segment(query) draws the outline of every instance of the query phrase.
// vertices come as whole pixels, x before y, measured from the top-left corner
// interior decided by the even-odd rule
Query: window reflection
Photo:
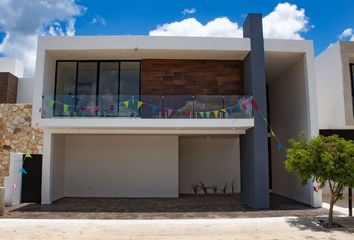
[[[78,70],[77,89],[78,105],[87,107],[87,110],[80,109],[78,112],[80,116],[91,116],[96,115],[97,112],[93,110],[97,104],[96,100],[97,80],[97,62],[78,62]]]
[[[140,61],[57,61],[57,68],[55,98],[57,103],[55,105],[55,115],[62,115],[91,116],[122,116],[126,117],[133,116],[138,116],[137,102],[140,97]],[[123,107],[122,102],[130,100],[129,108]],[[66,104],[70,106],[65,112],[62,106]]]

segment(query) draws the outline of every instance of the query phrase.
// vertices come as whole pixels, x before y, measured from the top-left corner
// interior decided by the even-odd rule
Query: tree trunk
[[[328,224],[329,226],[333,226],[333,211],[334,203],[335,203],[333,199],[334,198],[331,198],[330,205],[330,207],[328,217]]]

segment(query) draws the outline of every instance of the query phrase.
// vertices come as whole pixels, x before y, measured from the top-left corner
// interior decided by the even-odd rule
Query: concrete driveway
[[[287,239],[327,239],[354,240],[354,232],[339,230],[330,231],[322,228],[316,224],[309,218],[283,217],[277,217],[275,218],[250,218],[228,219],[190,219],[168,220],[71,220],[67,219],[63,220],[57,219],[52,220],[44,219],[0,219],[0,239],[49,239],[53,240],[60,239],[83,239],[87,240],[96,239],[190,239],[241,239],[245,240],[250,239],[262,240]]]

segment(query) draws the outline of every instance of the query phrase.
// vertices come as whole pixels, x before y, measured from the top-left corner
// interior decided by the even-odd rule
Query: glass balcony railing
[[[224,95],[226,96],[212,95],[197,96],[177,95],[160,96],[154,95],[143,95],[139,96],[123,95],[116,96],[108,95],[79,95],[75,96],[71,95],[51,97],[44,96],[42,99],[42,118],[116,118],[120,117],[125,118],[162,119],[222,119],[227,118],[236,119],[253,118],[253,113],[251,101],[252,97],[248,96]]]

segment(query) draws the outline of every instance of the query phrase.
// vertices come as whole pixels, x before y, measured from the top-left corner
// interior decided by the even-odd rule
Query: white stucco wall
[[[18,81],[17,99],[17,103],[32,103],[33,101],[33,89],[34,79],[32,78],[19,78]]]
[[[354,42],[341,42],[339,41],[327,49],[316,58],[316,72],[317,92],[319,115],[319,125],[320,129],[354,129],[353,101],[352,98],[352,88],[349,63],[354,63]]]
[[[334,129],[346,126],[345,125],[345,113],[343,80],[342,75],[343,70],[340,52],[340,44],[338,43],[329,48],[321,54],[316,58],[316,74],[318,106],[319,129]]]
[[[59,199],[64,197],[64,187],[65,165],[65,135],[61,134],[54,134],[52,140],[52,174],[51,176],[52,180],[51,193],[51,197],[52,201]]]
[[[193,193],[191,185],[198,182],[200,180],[209,186],[213,184],[217,185],[220,192],[226,182],[229,183],[235,179],[234,192],[240,192],[240,161],[239,136],[210,136],[208,139],[205,135],[200,137],[192,136],[190,137],[180,137],[179,142],[180,149],[179,154],[180,158],[179,163],[179,193]],[[227,191],[230,192],[231,188]]]
[[[298,63],[291,67],[280,76],[274,79],[269,79],[269,101],[271,125],[273,129],[286,148],[289,139],[298,136],[299,132],[304,131],[311,136],[314,129],[311,130],[310,118],[308,114],[308,100],[306,90],[306,76],[305,59],[301,59]],[[312,194],[312,189],[310,184],[304,186],[300,186],[297,177],[293,174],[287,172],[284,167],[285,151],[279,151],[276,140],[272,137],[272,147],[271,151],[272,159],[272,172],[273,192],[296,200],[308,204],[315,205]],[[308,80],[315,81],[313,78]]]
[[[178,197],[178,136],[139,136],[117,135],[65,135],[65,166],[64,195],[68,197]]]
[[[15,58],[9,57],[0,57],[0,72],[8,72],[19,78],[21,78],[23,77],[24,67],[22,62]]]

